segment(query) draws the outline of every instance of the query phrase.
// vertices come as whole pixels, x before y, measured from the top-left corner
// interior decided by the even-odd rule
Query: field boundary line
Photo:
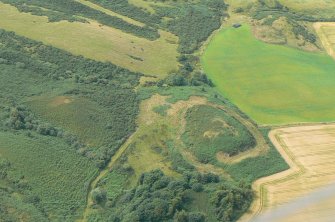
[[[130,145],[132,141],[133,137],[135,137],[136,133],[138,130],[137,128],[136,131],[127,138],[125,142],[116,152],[110,159],[109,163],[107,165],[104,169],[97,173],[97,175],[90,183],[87,191],[86,201],[86,205],[81,218],[76,221],[79,222],[83,222],[87,221],[87,217],[89,214],[90,207],[92,203],[91,195],[91,191],[96,188],[97,185],[100,180],[101,179],[110,171],[116,162],[128,148]]]
[[[282,130],[292,127],[284,127],[286,128],[275,129],[271,130],[268,135],[271,141],[281,155],[289,166],[290,168],[284,171],[265,177],[261,178],[257,180],[253,183],[252,187],[256,194],[255,198],[248,212],[242,216],[238,221],[243,222],[251,221],[260,214],[266,205],[267,197],[267,191],[266,186],[270,184],[274,184],[286,181],[298,176],[304,174],[306,171],[305,167],[299,162],[295,158],[287,146],[284,142],[280,137],[282,134],[288,134]]]

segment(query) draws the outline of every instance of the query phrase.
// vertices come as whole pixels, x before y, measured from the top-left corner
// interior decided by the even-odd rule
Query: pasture
[[[311,53],[283,46],[266,44],[254,38],[248,25],[244,25],[239,29],[230,28],[224,29],[215,36],[209,44],[202,57],[202,61],[203,69],[213,81],[219,91],[259,124],[284,124],[302,122],[316,122],[331,121],[335,120],[335,108],[333,105],[335,101],[333,84],[335,80],[334,69],[335,71],[335,63],[332,58],[327,55],[319,53]]]
[[[164,77],[170,72],[178,68],[177,57],[178,38],[174,35],[168,32],[160,31],[160,38],[153,41],[135,36],[114,28],[102,25],[92,20],[88,23],[73,22],[63,21],[50,23],[46,17],[32,15],[28,13],[21,13],[14,7],[7,4],[0,3],[0,28],[10,31],[14,31],[16,34],[21,35],[70,52],[76,55],[81,55],[91,59],[102,61],[107,61],[130,70],[160,77]]]
[[[250,213],[244,216],[240,221],[248,221],[253,217],[257,215],[287,204],[322,188],[333,183],[335,176],[335,165],[333,160],[335,156],[334,152],[335,130],[335,124],[329,125],[316,125],[281,128],[271,131],[270,136],[271,140],[286,161],[290,166],[289,170],[267,177],[257,180],[253,186],[257,193],[257,197],[252,205]],[[288,215],[284,218],[277,218],[281,221],[293,221],[302,220],[317,221],[321,218],[325,221],[331,221],[334,216],[334,204],[333,199],[328,199],[325,195],[324,198],[315,198],[313,204],[305,202]]]

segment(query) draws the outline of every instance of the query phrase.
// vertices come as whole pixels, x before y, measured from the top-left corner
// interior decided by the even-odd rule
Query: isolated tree
[[[107,194],[105,190],[104,190],[99,187],[97,188],[96,188],[91,191],[91,195],[93,202],[97,204],[101,204],[105,202],[107,198]]]
[[[188,222],[188,213],[184,210],[183,210],[176,212],[176,213],[174,217],[174,221],[177,222]]]

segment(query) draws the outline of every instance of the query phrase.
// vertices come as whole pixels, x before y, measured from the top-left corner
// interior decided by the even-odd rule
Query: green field
[[[334,98],[335,89],[333,85],[335,78],[334,72],[335,68],[335,63],[332,58],[324,54],[310,53],[295,49],[283,46],[267,44],[257,40],[253,37],[249,26],[245,25],[238,29],[229,28],[223,30],[215,36],[204,53],[202,60],[202,64],[205,71],[208,74],[222,94],[238,106],[253,119],[261,124],[284,124],[302,122],[312,122],[335,121],[335,96]]]

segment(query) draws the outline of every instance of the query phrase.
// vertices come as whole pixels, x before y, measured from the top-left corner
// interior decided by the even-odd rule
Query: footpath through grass
[[[332,58],[324,54],[310,53],[296,49],[283,46],[267,44],[257,40],[253,37],[249,26],[245,25],[237,29],[230,28],[223,30],[217,34],[210,43],[202,58],[202,64],[205,71],[208,74],[222,94],[238,106],[253,119],[260,124],[284,124],[300,122],[310,122],[335,121],[335,97],[333,96],[335,92],[334,81],[335,83],[335,63]]]

